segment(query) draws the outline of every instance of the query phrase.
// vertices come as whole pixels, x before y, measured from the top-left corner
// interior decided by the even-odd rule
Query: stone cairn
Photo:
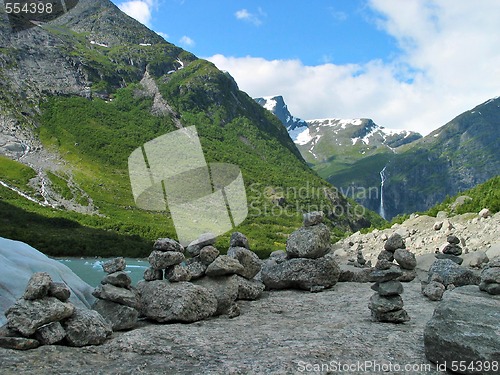
[[[500,257],[496,257],[490,261],[481,273],[481,281],[479,285],[480,290],[484,291],[492,295],[500,295]]]
[[[150,266],[144,273],[144,281],[138,282],[137,289],[139,293],[141,314],[147,318],[160,322],[178,321],[187,322],[193,322],[216,315],[226,315],[233,318],[240,314],[239,307],[236,302],[239,299],[253,300],[259,298],[265,287],[260,281],[254,280],[254,276],[260,271],[262,262],[255,253],[250,250],[248,239],[242,233],[233,232],[230,239],[230,246],[226,255],[221,255],[218,249],[214,246],[216,239],[215,235],[208,233],[202,235],[191,243],[185,248],[177,241],[167,238],[158,239],[154,245],[154,249],[149,257]],[[185,253],[189,254],[190,258],[186,258]]]
[[[6,326],[0,328],[0,347],[22,350],[31,349],[41,345],[64,344],[71,346],[101,345],[112,333],[111,327],[99,313],[92,310],[75,307],[69,300],[71,294],[69,288],[63,283],[53,282],[50,275],[44,272],[33,273],[22,297],[6,311],[7,322]]]
[[[91,308],[98,312],[111,324],[113,331],[127,330],[134,328],[137,324],[139,314],[138,309],[138,299],[135,290],[131,287],[132,282],[129,276],[125,271],[126,267],[126,263],[124,257],[119,257],[103,263],[102,268],[107,274],[102,280],[100,285],[94,290],[93,294],[97,299]]]
[[[357,251],[356,259],[349,259],[347,264],[358,268],[371,268],[372,264],[371,261],[368,261],[364,258],[362,246],[359,243]]]
[[[327,226],[323,223],[324,215],[322,211],[317,211],[304,214],[302,227],[292,233],[287,240],[286,253],[282,251],[273,252],[262,268],[261,277],[267,289],[300,289],[318,292],[331,287],[337,283],[340,273],[340,269],[330,252],[330,232]]]
[[[444,275],[450,271],[445,271],[442,266],[443,262],[439,262],[429,269],[428,279],[423,281],[422,282],[422,294],[430,300],[435,301],[441,300],[444,293],[447,289],[453,289],[455,286],[454,282]],[[462,249],[460,245],[460,239],[452,234],[447,235],[447,242],[438,248],[435,255],[436,259],[441,260],[448,260],[454,262],[456,266],[460,266],[463,262],[463,258],[459,256],[462,254]],[[445,263],[443,267],[447,267]]]
[[[403,308],[404,304],[400,295],[404,290],[401,281],[410,281],[408,275],[413,273],[416,266],[416,259],[414,254],[407,250],[403,238],[397,233],[395,233],[387,239],[384,245],[384,249],[379,255],[375,270],[370,273],[370,281],[376,282],[371,288],[377,292],[370,298],[369,308],[372,313],[372,320],[382,322],[401,323],[411,320],[407,313]],[[397,264],[392,263],[395,259]]]
[[[436,252],[435,258],[440,259],[449,259],[460,265],[463,263],[463,258],[459,256],[462,255],[462,249],[460,245],[460,240],[457,236],[453,235],[447,235],[447,242],[440,247]]]

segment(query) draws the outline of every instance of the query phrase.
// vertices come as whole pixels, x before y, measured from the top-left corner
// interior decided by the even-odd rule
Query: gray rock
[[[402,323],[406,322],[410,320],[410,318],[407,313],[404,309],[400,309],[400,310],[391,311],[387,312],[382,312],[372,311],[372,319],[375,321],[383,322],[398,323]]]
[[[247,249],[250,249],[249,242],[246,236],[243,234],[239,232],[234,232],[231,234],[230,241],[230,247],[243,247]]]
[[[62,320],[69,317],[73,314],[75,308],[72,304],[62,302],[53,297],[46,297],[39,300],[28,300],[20,299],[6,311],[7,323],[9,328],[19,331],[22,335],[27,337],[33,335],[37,329],[46,324],[53,322]]]
[[[340,264],[340,272],[338,282],[356,282],[361,283],[370,282],[370,274],[373,269],[371,268],[362,268],[356,267],[352,265]]]
[[[403,274],[395,279],[396,281],[405,282],[409,282],[413,280],[417,277],[417,272],[414,270],[408,270],[402,269],[402,272]]]
[[[255,280],[249,280],[236,274],[236,278],[238,282],[238,295],[237,299],[242,300],[255,300],[260,298],[266,286],[262,282]]]
[[[466,370],[471,363],[478,370],[477,363],[487,364],[500,359],[500,323],[499,314],[500,296],[492,296],[479,292],[477,286],[466,286],[456,288],[444,294],[443,299],[437,306],[432,317],[426,325],[424,331],[424,345],[426,357],[434,363],[446,363],[450,371],[453,361],[460,361]],[[498,370],[490,367],[490,371],[482,370],[480,374],[498,374]],[[478,373],[468,370],[458,372],[467,374]]]
[[[57,282],[51,282],[49,288],[48,295],[56,298],[63,302],[67,302],[71,296],[71,292],[69,288],[65,283]]]
[[[212,246],[204,246],[200,251],[199,258],[201,262],[201,263],[207,266],[211,264],[220,254],[219,250]]]
[[[103,263],[102,266],[104,272],[108,273],[108,274],[125,270],[126,266],[126,262],[124,258],[122,257],[119,257],[112,259]]]
[[[500,283],[489,283],[481,282],[479,285],[479,289],[482,291],[484,291],[492,295],[500,295]]]
[[[66,342],[71,346],[80,347],[90,345],[101,345],[112,334],[112,330],[111,326],[97,311],[85,309],[76,308],[74,314],[62,323],[66,332]]]
[[[173,265],[182,263],[185,259],[184,253],[173,251],[166,251],[166,252],[155,250],[150,253],[148,260],[152,268],[157,269],[165,269]]]
[[[35,338],[43,345],[51,345],[56,343],[64,339],[66,335],[66,333],[63,327],[60,322],[52,322],[41,327],[36,330],[35,334]]]
[[[172,239],[168,238],[160,238],[155,241],[155,242],[153,246],[153,249],[158,251],[167,252],[175,252],[184,253],[184,247],[178,242]]]
[[[453,255],[458,256],[462,254],[462,250],[460,246],[453,244],[446,244],[442,250],[442,253],[445,254]]]
[[[233,303],[230,307],[227,312],[227,316],[230,318],[233,318],[239,316],[241,312],[240,311],[239,305],[235,302],[233,302]]]
[[[376,269],[381,270],[387,270],[391,268],[394,264],[393,262],[385,259],[379,259],[376,264],[375,267]],[[387,253],[389,253],[388,251]]]
[[[399,233],[394,233],[385,241],[384,246],[385,250],[393,253],[397,249],[405,249],[406,247],[403,239]]]
[[[286,251],[289,258],[310,258],[315,259],[323,256],[330,250],[330,230],[323,224],[319,224],[313,226],[300,228],[292,233],[287,240]]]
[[[148,267],[144,272],[144,280],[148,281],[163,280],[163,269],[155,269],[151,267]]]
[[[444,285],[442,283],[435,281],[431,281],[422,289],[422,294],[432,301],[437,301],[441,300],[444,293],[446,289]]]
[[[478,217],[483,218],[487,218],[491,216],[491,213],[489,209],[488,208],[484,208],[478,213]]]
[[[191,275],[187,267],[180,265],[175,265],[170,267],[165,270],[165,279],[171,282],[190,281],[191,279]]]
[[[110,284],[114,286],[124,288],[128,288],[130,287],[132,282],[130,277],[126,272],[122,271],[118,271],[118,272],[111,273],[107,275],[101,280],[101,284]]]
[[[258,256],[253,252],[244,247],[232,247],[228,249],[227,255],[237,260],[244,267],[243,271],[238,272],[238,274],[248,279],[252,279],[261,269],[262,265],[262,262]]]
[[[189,272],[190,275],[192,280],[198,279],[204,276],[207,268],[207,265],[203,264],[200,258],[200,256],[196,256],[198,257],[190,258],[186,263],[186,267]]]
[[[431,266],[429,270],[429,276],[435,273],[439,275],[443,281],[445,287],[450,284],[454,284],[455,286],[472,285],[478,285],[480,282],[480,276],[469,269],[463,267],[448,259],[442,259],[444,260],[437,259]]]
[[[231,307],[237,299],[239,290],[239,282],[236,275],[229,276],[207,277],[194,281],[193,283],[203,287],[212,292],[215,296],[217,300],[217,308],[214,314],[215,315],[229,314]]]
[[[462,263],[466,266],[468,266],[474,268],[481,268],[490,261],[488,257],[484,251],[479,251],[479,250],[464,255],[463,258],[465,263]]]
[[[451,244],[457,245],[460,244],[460,240],[457,236],[453,235],[449,235],[448,237],[447,235],[447,242]]]
[[[29,338],[17,337],[4,337],[0,336],[0,348],[19,350],[27,350],[34,349],[40,346],[40,342],[34,339]]]
[[[382,296],[375,292],[370,299],[369,308],[371,310],[380,313],[384,313],[398,310],[402,309],[404,304],[402,298],[398,295],[386,296]]]
[[[91,308],[96,311],[111,325],[111,329],[114,331],[126,330],[134,328],[137,324],[139,315],[139,311],[131,307],[118,304],[114,302],[103,300],[98,299]]]
[[[149,282],[138,282],[137,287],[140,297],[141,314],[150,319],[160,322],[192,322],[204,319],[210,317],[216,312],[218,303],[214,294],[205,288],[189,282],[169,283],[166,281],[153,281]]]
[[[417,263],[416,259],[415,254],[405,249],[396,249],[394,252],[394,258],[397,263],[404,269],[411,270],[415,269]]]
[[[373,270],[370,274],[370,281],[373,282],[383,282],[393,280],[403,275],[403,273],[400,268],[396,265],[392,265],[389,269],[383,269],[385,270],[377,269]]]
[[[394,253],[386,250],[382,250],[379,254],[377,258],[379,259],[377,260],[385,260],[389,262],[393,262],[394,258]]]
[[[105,285],[100,285],[94,290],[93,295],[97,298],[114,302],[135,308],[137,307],[137,297],[134,291],[122,288],[119,288],[110,284],[103,284]]]
[[[208,246],[215,244],[216,240],[216,236],[212,233],[207,233],[203,234],[197,239],[193,241],[187,246],[187,250],[188,252],[191,256],[195,256],[199,255],[202,248]]]
[[[225,275],[238,274],[244,271],[244,267],[240,264],[238,260],[233,258],[226,255],[221,255],[215,259],[207,268],[205,272],[207,276],[221,276]]]
[[[400,281],[392,280],[390,281],[376,283],[370,288],[376,291],[377,291],[380,296],[387,296],[400,295],[404,290],[403,286]]]
[[[481,273],[481,280],[482,282],[491,283],[500,283],[500,267],[486,267]]]
[[[305,213],[303,216],[303,223],[304,227],[306,227],[316,225],[322,223],[324,218],[324,214],[323,211],[315,211],[313,212]]]
[[[262,280],[267,289],[297,289],[310,290],[311,287],[320,285],[328,288],[336,284],[340,275],[340,268],[332,257],[322,257],[317,259],[295,258],[279,263],[273,261],[269,261],[265,263],[262,269]]]
[[[454,262],[459,265],[460,265],[463,263],[464,259],[458,256],[450,254],[438,253],[434,255],[436,259],[448,259]]]
[[[40,299],[47,296],[52,280],[49,274],[45,272],[37,272],[32,275],[27,285],[24,293],[23,298],[27,300],[31,300]]]

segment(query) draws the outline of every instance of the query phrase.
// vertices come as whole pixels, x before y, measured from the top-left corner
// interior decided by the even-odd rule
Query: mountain
[[[390,159],[391,160],[401,147],[422,138],[421,134],[411,131],[396,129],[388,129],[375,123],[370,119],[340,119],[332,118],[309,120],[305,121],[298,119],[290,114],[281,96],[266,98],[260,98],[254,99],[260,104],[277,116],[286,128],[303,157],[320,176],[339,188],[341,192],[362,204],[369,209],[385,216],[385,211],[380,209],[380,198],[381,172]]]
[[[376,124],[371,119],[333,119],[307,120],[307,127],[296,128],[302,131],[290,134],[305,160],[325,179],[339,188],[341,192],[388,219],[400,214],[424,211],[443,200],[447,196],[470,188],[500,174],[500,158],[495,150],[499,140],[500,97],[489,100],[469,111],[465,112],[425,137],[411,131],[387,129]]]
[[[249,205],[249,216],[237,229],[248,235],[254,250],[262,256],[285,246],[287,235],[300,225],[302,212],[318,209],[328,211],[328,221],[337,236],[372,224],[381,218],[367,211],[364,217],[355,202],[348,200],[310,169],[280,121],[240,90],[231,76],[218,70],[214,65],[170,43],[123,13],[108,0],[80,0],[77,5],[63,16],[22,31],[12,32],[6,14],[0,14],[0,202],[3,218],[0,224],[0,236],[24,241],[52,255],[120,255],[141,256],[149,252],[152,240],[162,236],[176,237],[170,212],[150,212],[137,207],[133,198],[127,165],[131,153],[153,139],[184,127],[195,125],[206,161],[236,164],[241,169]],[[221,248],[227,247],[228,235],[218,237]]]

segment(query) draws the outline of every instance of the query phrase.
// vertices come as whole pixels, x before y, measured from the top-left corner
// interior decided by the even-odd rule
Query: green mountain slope
[[[48,253],[79,255],[147,255],[152,240],[161,236],[176,237],[170,213],[154,213],[137,208],[132,197],[127,166],[128,157],[132,151],[154,138],[182,127],[196,126],[207,162],[225,162],[238,165],[242,171],[249,203],[249,216],[237,229],[248,235],[253,247],[262,257],[277,249],[283,249],[288,234],[301,224],[301,212],[319,209],[329,212],[328,221],[337,236],[380,221],[378,217],[336,193],[334,188],[309,169],[283,127],[275,117],[238,89],[234,80],[211,64],[169,43],[122,13],[111,2],[82,0],[71,12],[54,21],[15,35],[10,34],[5,17],[0,17],[2,48],[0,52],[0,74],[3,78],[0,88],[1,117],[0,152],[9,157],[0,159],[5,167],[0,174],[0,195],[4,216],[0,224],[0,236],[23,240]],[[218,238],[221,249],[227,247],[228,235]],[[38,203],[32,202],[15,193],[14,189],[20,190]],[[19,230],[21,222],[30,223]]]

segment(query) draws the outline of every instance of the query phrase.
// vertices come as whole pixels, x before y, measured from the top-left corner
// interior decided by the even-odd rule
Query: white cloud
[[[257,26],[261,25],[262,23],[261,17],[265,16],[266,15],[264,11],[260,8],[258,10],[258,14],[249,12],[247,9],[242,9],[235,12],[235,17],[239,20],[243,20],[251,23]]]
[[[500,95],[500,34],[497,29],[500,22],[500,2],[496,0],[459,1],[455,0],[406,0],[404,6],[394,0],[370,0],[369,5],[376,13],[377,26],[396,39],[402,52],[390,63],[377,60],[361,65],[336,65],[327,63],[316,66],[306,66],[298,60],[267,60],[255,57],[238,58],[216,55],[208,58],[221,69],[226,70],[236,79],[240,88],[252,96],[283,95],[292,113],[296,116],[306,119],[322,117],[369,117],[382,126],[411,129],[426,134],[450,120],[457,115],[490,98]]]
[[[129,0],[131,1],[126,1],[119,4],[118,5],[119,8],[128,15],[133,18],[145,25],[149,27],[152,17],[152,12],[157,6],[157,0]]]
[[[192,47],[196,44],[194,40],[187,36],[182,36],[179,41],[179,43],[183,46],[188,47]]]
[[[169,35],[163,32],[159,31],[155,31],[156,33],[162,37],[167,41],[168,41],[169,37]]]

